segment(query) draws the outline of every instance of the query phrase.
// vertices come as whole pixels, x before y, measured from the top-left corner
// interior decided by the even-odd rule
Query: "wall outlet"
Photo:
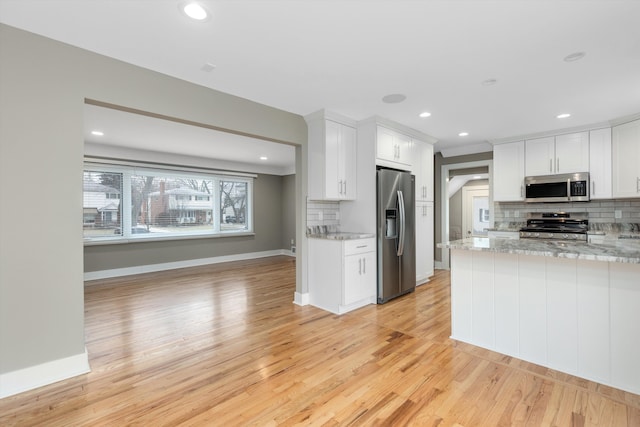
[[[515,212],[514,210],[514,216],[515,218],[519,218],[520,217],[520,213],[517,209]]]
[[[295,242],[293,238],[292,237],[291,242],[290,240],[292,247],[295,243]]]
[[[510,211],[506,210],[504,212],[504,216],[505,218],[509,218],[510,216]]]
[[[622,211],[620,210],[615,210],[614,213],[614,217],[617,219],[621,219],[622,217]]]

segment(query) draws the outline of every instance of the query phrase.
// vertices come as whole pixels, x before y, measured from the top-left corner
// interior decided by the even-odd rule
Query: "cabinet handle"
[[[558,173],[560,172],[559,159],[558,157],[556,160],[556,172]]]
[[[347,191],[347,182],[348,181],[344,180],[344,191],[343,193],[346,197]]]
[[[363,258],[362,261],[362,267],[363,265],[362,272],[364,274],[366,274],[366,258]]]
[[[343,194],[343,180],[340,180],[339,183],[339,194]]]
[[[637,177],[637,192],[640,192],[640,177]]]
[[[521,197],[524,198],[525,196],[524,185],[521,185]]]
[[[596,194],[595,187],[595,181],[592,181],[591,187],[591,191],[592,195],[595,195]]]
[[[360,257],[359,262],[359,275],[363,274],[362,273],[362,260]]]
[[[549,159],[550,164],[549,169],[550,173],[554,172],[553,171],[553,160],[551,159]]]

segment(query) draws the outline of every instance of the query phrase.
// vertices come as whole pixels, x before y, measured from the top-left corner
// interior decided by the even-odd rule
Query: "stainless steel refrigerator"
[[[415,290],[416,276],[415,255],[415,177],[408,172],[399,171],[380,167],[377,171],[377,236],[378,274],[377,301],[380,305],[391,299]]]

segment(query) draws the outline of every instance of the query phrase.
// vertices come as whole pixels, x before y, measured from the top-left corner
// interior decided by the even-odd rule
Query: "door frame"
[[[489,196],[489,184],[486,185],[466,186],[466,185],[462,187],[462,219],[463,231],[462,233],[463,237],[467,237],[464,230],[469,226],[468,222],[469,218],[469,209],[473,207],[469,205],[469,192],[480,191],[486,192],[488,198]],[[491,216],[491,207],[489,211],[489,216]],[[479,237],[472,234],[471,237]],[[474,225],[471,225],[472,230]]]
[[[493,160],[482,160],[470,162],[441,165],[440,196],[441,240],[445,242],[449,241],[449,209],[448,186],[448,179],[450,171],[453,170],[487,166],[489,178],[489,205],[493,208],[493,187],[492,183],[493,177]],[[450,266],[450,258],[449,254],[450,250],[442,248],[441,253],[441,260],[440,264],[437,268],[449,270]],[[494,221],[494,209],[490,209],[490,227],[493,227]]]

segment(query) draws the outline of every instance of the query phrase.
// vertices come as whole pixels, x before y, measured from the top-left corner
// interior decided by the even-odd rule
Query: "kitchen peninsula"
[[[610,239],[597,243],[555,241],[470,238],[437,245],[451,250],[451,272],[452,338],[547,367],[634,393],[640,394],[640,336],[637,329],[640,324],[640,239]]]

